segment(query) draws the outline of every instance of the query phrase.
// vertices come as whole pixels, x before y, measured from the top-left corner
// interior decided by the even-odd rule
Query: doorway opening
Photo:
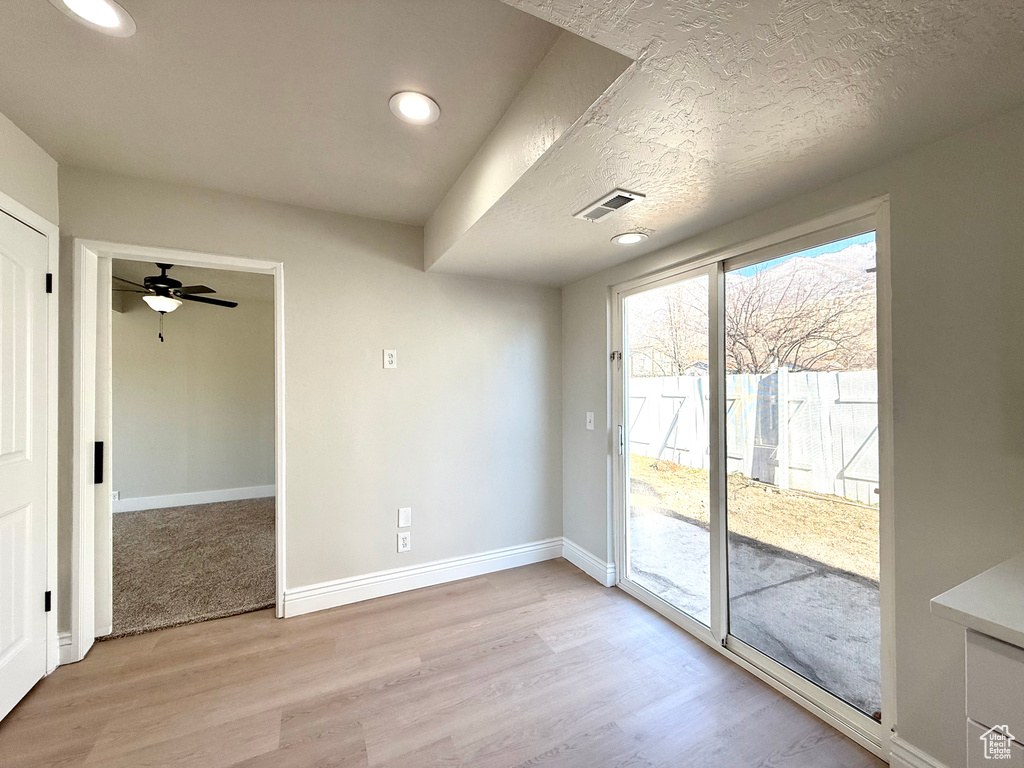
[[[274,394],[274,280],[272,275],[112,259],[111,346],[112,629],[110,638],[267,608],[275,603],[274,554],[275,539]]]
[[[81,660],[97,638],[122,636],[274,606],[282,616],[285,558],[283,535],[285,514],[283,264],[253,259],[75,239],[73,257],[75,286],[74,423],[75,443],[72,498],[71,632],[61,656],[62,663]]]

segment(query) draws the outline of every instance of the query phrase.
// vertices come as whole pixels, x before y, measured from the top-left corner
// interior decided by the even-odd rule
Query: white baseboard
[[[393,594],[463,579],[561,557],[562,553],[562,537],[466,556],[435,561],[413,566],[389,570],[286,590],[284,597],[284,614],[286,618]]]
[[[113,502],[113,513],[167,508],[181,506],[185,506],[274,496],[276,492],[276,485],[266,485],[249,487],[155,496],[121,499]]]
[[[611,587],[615,585],[615,563],[608,563],[573,542],[567,538],[563,538],[563,551],[562,556],[568,561],[606,587]]]
[[[911,744],[894,735],[891,740],[890,749],[891,749],[890,764],[891,768],[947,768],[947,766]]]
[[[72,645],[71,631],[62,631],[58,633],[59,659],[59,665],[67,664],[76,662],[80,660],[75,654],[75,651]]]

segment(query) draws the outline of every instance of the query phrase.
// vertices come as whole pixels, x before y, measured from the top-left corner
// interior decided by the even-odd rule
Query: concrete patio
[[[870,715],[880,710],[880,608],[877,582],[746,537],[731,535],[729,549],[730,633]],[[631,578],[703,623],[709,623],[709,581],[710,540],[706,527],[667,508],[655,506],[632,507],[630,520]],[[645,483],[633,491],[654,498],[658,491]]]

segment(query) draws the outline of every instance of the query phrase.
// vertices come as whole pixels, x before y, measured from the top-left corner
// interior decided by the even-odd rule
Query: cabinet
[[[1024,768],[1024,716],[1024,650],[991,637],[968,629],[965,644],[967,734],[968,738],[968,767],[997,764],[1017,768]]]
[[[1010,768],[1024,768],[1024,598],[1024,557],[1020,557],[989,570],[933,599],[930,605],[934,614],[965,626],[965,728],[967,768],[990,768],[994,765]]]

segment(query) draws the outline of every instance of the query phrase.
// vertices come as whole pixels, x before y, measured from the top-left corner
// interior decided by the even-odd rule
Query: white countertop
[[[992,568],[936,597],[931,600],[931,612],[935,615],[1011,644],[1024,648],[1024,554]]]

